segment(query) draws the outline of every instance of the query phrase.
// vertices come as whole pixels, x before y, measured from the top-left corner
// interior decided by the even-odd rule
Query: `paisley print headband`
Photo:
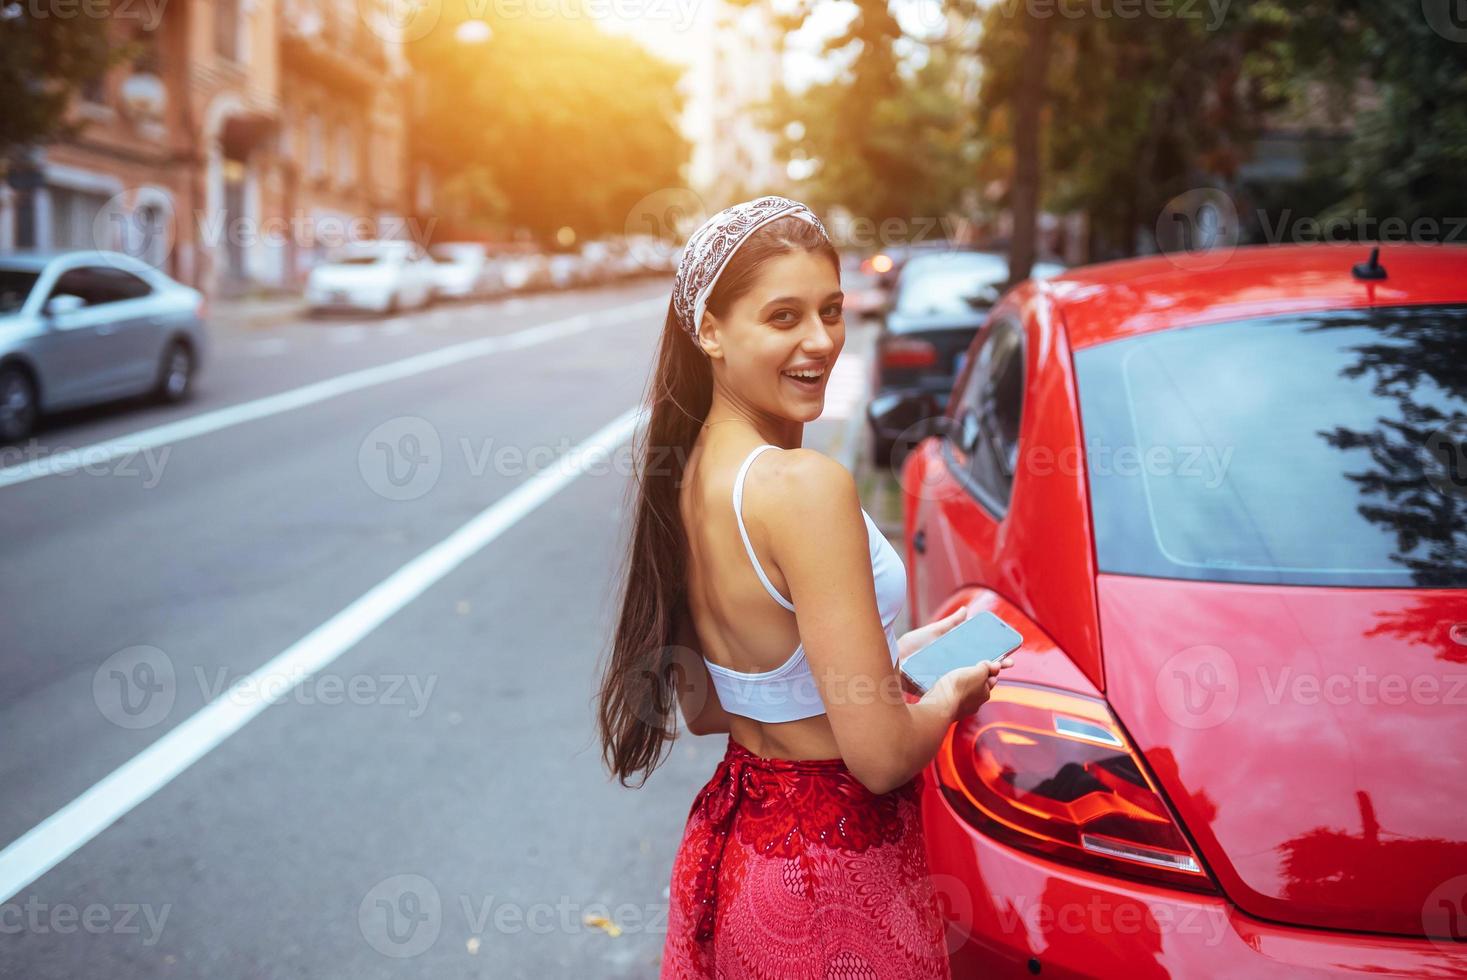
[[[727,263],[742,242],[760,227],[780,217],[792,215],[809,222],[829,240],[829,235],[818,217],[804,204],[780,196],[768,195],[730,206],[709,218],[688,239],[675,277],[672,296],[675,314],[679,323],[697,345],[698,330],[708,297]]]

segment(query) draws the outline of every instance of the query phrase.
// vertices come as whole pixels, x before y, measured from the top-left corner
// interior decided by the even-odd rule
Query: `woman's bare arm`
[[[746,485],[745,508],[761,516],[775,561],[785,578],[796,613],[800,636],[841,754],[852,774],[874,793],[887,792],[907,782],[932,759],[961,703],[972,701],[951,684],[942,684],[912,704],[903,699],[899,674],[891,659],[875,596],[868,535],[854,479],[842,464],[814,451],[800,449],[774,454],[778,461]]]

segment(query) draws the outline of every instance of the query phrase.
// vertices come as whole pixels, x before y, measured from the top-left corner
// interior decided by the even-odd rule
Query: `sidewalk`
[[[210,301],[208,319],[211,325],[224,329],[248,330],[266,328],[306,318],[307,310],[303,297],[291,293],[239,297],[221,298]]]

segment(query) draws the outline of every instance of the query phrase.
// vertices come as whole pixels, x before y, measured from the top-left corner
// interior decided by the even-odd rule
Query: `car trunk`
[[[920,318],[892,316],[887,327],[878,337],[877,355],[879,359],[880,385],[886,388],[921,388],[946,392],[951,390],[958,365],[958,358],[970,345],[987,312],[954,321],[953,316]],[[930,364],[906,364],[921,349],[928,344],[934,356]]]
[[[1101,574],[1098,589],[1107,695],[1227,896],[1242,910],[1260,918],[1308,926],[1407,935],[1438,934],[1462,924],[1436,920],[1462,905],[1467,884],[1467,818],[1458,779],[1467,768],[1467,592],[1458,590],[1380,589],[1232,584]]]

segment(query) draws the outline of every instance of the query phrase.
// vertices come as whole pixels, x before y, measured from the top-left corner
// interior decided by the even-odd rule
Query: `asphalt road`
[[[398,315],[219,329],[192,401],[176,407],[119,404],[54,419],[30,442],[0,450],[0,848],[0,977],[47,978],[655,977],[664,932],[669,869],[692,797],[723,752],[723,737],[685,738],[644,788],[624,789],[603,774],[594,732],[593,685],[614,612],[612,589],[630,486],[629,441],[667,301],[667,278],[614,287]],[[806,444],[838,452],[859,432],[864,328],[853,329],[826,418],[806,428]]]

